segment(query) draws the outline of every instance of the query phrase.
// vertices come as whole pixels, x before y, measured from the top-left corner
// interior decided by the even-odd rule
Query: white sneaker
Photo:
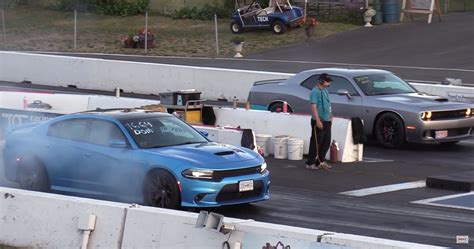
[[[315,165],[316,164],[312,164],[310,165],[306,165],[306,169],[311,170],[316,170],[320,169],[320,167]]]
[[[321,167],[326,169],[330,169],[333,167],[330,165],[325,161],[321,163],[320,166]]]

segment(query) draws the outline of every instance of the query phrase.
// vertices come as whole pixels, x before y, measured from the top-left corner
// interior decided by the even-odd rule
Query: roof
[[[114,109],[100,109],[94,110],[78,113],[79,114],[93,114],[95,115],[114,118],[120,121],[124,120],[135,119],[147,118],[154,117],[172,116],[171,114],[160,112],[148,110],[140,109],[133,109],[123,108],[118,109],[116,108]]]
[[[305,72],[318,73],[328,73],[329,75],[334,74],[345,75],[350,77],[354,77],[364,75],[378,73],[392,73],[390,72],[385,70],[373,69],[353,68],[339,68],[333,67],[335,68],[323,68],[313,69],[305,71]]]

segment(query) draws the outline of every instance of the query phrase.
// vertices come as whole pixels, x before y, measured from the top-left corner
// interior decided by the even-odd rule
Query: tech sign
[[[0,140],[8,130],[9,128],[14,126],[32,122],[38,122],[45,121],[50,119],[61,115],[62,114],[30,111],[17,110],[0,108]]]

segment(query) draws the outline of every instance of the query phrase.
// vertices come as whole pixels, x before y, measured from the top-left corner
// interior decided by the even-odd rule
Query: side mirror
[[[109,146],[115,148],[125,148],[127,147],[127,143],[123,140],[112,140],[109,142]]]
[[[343,89],[341,89],[336,92],[338,93],[336,94],[345,96],[349,99],[353,98],[352,97],[348,91],[349,90]]]

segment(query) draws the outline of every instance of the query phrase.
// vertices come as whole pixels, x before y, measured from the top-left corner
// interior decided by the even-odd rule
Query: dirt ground
[[[132,54],[145,54],[144,49],[123,48],[122,39],[127,36],[136,34],[140,28],[145,26],[145,16],[119,17],[105,16],[92,13],[78,13],[76,28],[76,49],[74,45],[74,13],[31,8],[8,8],[4,10],[5,16],[5,34],[0,31],[0,49],[6,50],[25,51],[76,52],[95,53]],[[234,54],[230,39],[236,36],[230,32],[230,19],[219,19],[217,27],[218,35],[219,54],[217,54],[216,43],[216,35],[214,21],[178,20],[160,16],[149,16],[148,21],[149,28],[154,35],[153,46],[147,50],[147,55],[192,56],[227,57]],[[244,38],[244,52],[249,54],[277,47],[282,47],[297,43],[305,42],[307,38],[302,28],[289,29],[284,35],[275,35],[269,29],[263,30],[253,30],[237,35]],[[329,35],[358,27],[353,25],[336,23],[322,23],[316,29],[315,36],[310,39],[320,39]]]

